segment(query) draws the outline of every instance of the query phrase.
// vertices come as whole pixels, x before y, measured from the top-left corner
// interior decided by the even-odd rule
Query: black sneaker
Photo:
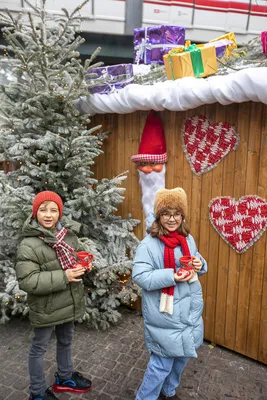
[[[47,389],[43,394],[35,395],[31,393],[29,399],[27,400],[59,400],[50,389]]]
[[[53,386],[53,390],[56,392],[66,392],[83,393],[87,392],[91,389],[92,383],[89,379],[84,378],[79,372],[73,372],[73,373],[71,378],[66,380],[62,379],[59,377],[58,373],[55,373],[55,383]]]

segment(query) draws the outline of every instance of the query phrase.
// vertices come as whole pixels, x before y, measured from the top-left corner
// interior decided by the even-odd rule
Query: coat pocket
[[[50,293],[47,298],[47,300],[44,311],[45,314],[50,314],[51,312],[52,305],[53,299],[53,295],[54,297],[53,293]]]

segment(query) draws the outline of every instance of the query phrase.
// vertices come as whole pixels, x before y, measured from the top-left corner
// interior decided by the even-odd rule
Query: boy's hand
[[[76,264],[75,268],[69,269],[68,268],[65,272],[67,276],[69,282],[79,282],[83,280],[81,279],[76,279],[80,276],[84,275],[86,269],[82,266],[80,264]]]
[[[89,262],[87,268],[86,266],[86,271],[91,272],[92,268],[93,268],[92,263],[93,262]]]

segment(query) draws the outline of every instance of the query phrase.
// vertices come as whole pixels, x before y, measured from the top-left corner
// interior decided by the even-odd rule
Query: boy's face
[[[59,210],[58,206],[55,202],[49,201],[44,201],[46,202],[42,203],[38,209],[37,214],[37,219],[40,225],[46,229],[50,230],[55,228],[57,223],[59,219]]]

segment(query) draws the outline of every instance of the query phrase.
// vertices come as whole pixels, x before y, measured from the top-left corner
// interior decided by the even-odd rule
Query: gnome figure
[[[150,212],[153,212],[155,194],[158,189],[165,188],[165,174],[166,168],[165,164],[167,160],[166,142],[161,119],[157,116],[155,111],[151,111],[148,116],[146,122],[142,135],[139,147],[138,154],[131,157],[131,159],[137,166],[139,174],[139,179],[142,189],[142,202],[146,219]]]

